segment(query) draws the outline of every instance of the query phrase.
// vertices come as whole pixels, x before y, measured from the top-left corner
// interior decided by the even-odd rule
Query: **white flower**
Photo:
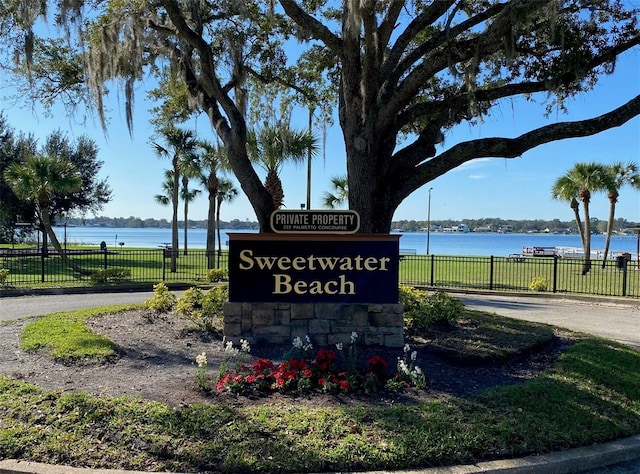
[[[236,348],[233,346],[233,342],[228,340],[225,344],[224,351],[230,354],[231,357],[235,357],[240,351]]]
[[[246,353],[250,353],[251,347],[250,349],[250,345],[248,341],[244,339],[242,339],[240,340],[241,346],[241,350]]]
[[[312,350],[313,349],[313,345],[308,335],[306,335],[305,338],[306,343],[305,344],[303,348],[303,350],[307,352]]]
[[[409,353],[410,349],[410,348],[409,344],[405,344],[404,348],[403,349],[404,353]]]
[[[416,361],[417,357],[417,351],[413,351],[411,354],[411,359],[412,361]]]
[[[196,357],[196,362],[199,368],[205,367],[207,364],[207,359],[206,354],[207,353],[203,352],[197,356]]]
[[[357,341],[358,337],[358,335],[356,331],[352,331],[351,336],[351,344],[353,344]]]
[[[292,342],[293,347],[297,349],[301,349],[302,347],[302,342],[300,338],[301,337],[295,337]]]
[[[343,343],[336,343],[336,347],[338,351],[342,351],[343,349]]]
[[[422,370],[419,366],[415,366],[414,368],[414,372],[418,375],[421,375],[422,374]]]
[[[404,360],[400,358],[398,358],[398,362],[397,367],[399,372],[406,375],[410,375],[411,372],[409,368]]]

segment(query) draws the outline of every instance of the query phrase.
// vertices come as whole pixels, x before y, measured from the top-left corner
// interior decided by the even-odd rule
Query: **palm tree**
[[[638,167],[636,163],[632,162],[625,164],[621,162],[617,162],[604,168],[603,180],[604,188],[607,194],[610,203],[609,212],[602,267],[605,268],[608,253],[615,215],[615,209],[619,194],[620,189],[627,184],[628,184],[640,190],[640,175],[638,172]]]
[[[178,214],[179,192],[179,185],[182,172],[189,162],[196,159],[194,153],[196,146],[196,142],[192,131],[180,129],[172,125],[168,125],[159,131],[163,137],[167,145],[166,147],[160,144],[154,142],[153,145],[157,155],[161,158],[169,158],[171,161],[171,170],[173,173],[173,183],[171,195],[172,211],[172,218],[171,271],[175,273],[177,269],[178,239]]]
[[[334,209],[341,206],[346,203],[348,203],[348,179],[346,175],[342,175],[338,176],[335,176],[331,178],[332,191],[325,192],[323,196],[323,205],[325,208]]]
[[[170,170],[165,170],[165,180],[162,185],[162,189],[163,193],[155,195],[154,199],[157,203],[162,205],[167,206],[171,204],[171,200],[173,189],[173,172]]]
[[[279,174],[284,163],[290,161],[298,164],[303,163],[309,154],[314,155],[318,153],[318,139],[308,131],[297,131],[292,129],[287,125],[279,124],[266,126],[257,132],[255,130],[249,131],[247,138],[247,149],[250,159],[264,169],[267,173],[264,184],[265,187],[272,197],[274,206],[278,210],[284,203],[284,194]]]
[[[220,259],[222,251],[221,247],[220,224],[220,211],[222,203],[225,202],[231,203],[238,194],[238,190],[233,186],[233,182],[227,179],[221,179],[219,182],[219,186],[217,196],[216,226],[218,235],[218,256],[217,267],[220,267]]]
[[[584,230],[580,215],[580,209],[578,200],[579,188],[569,175],[564,175],[556,180],[552,188],[552,198],[555,199],[568,202],[573,212],[583,248],[585,247],[585,241]]]
[[[581,201],[584,213],[584,229],[581,228],[581,237],[583,245],[584,259],[582,274],[584,275],[590,271],[591,267],[591,233],[589,207],[592,192],[603,189],[603,177],[605,173],[603,166],[594,162],[589,163],[577,163],[562,177],[554,184],[552,194],[561,196],[564,190],[564,196],[568,196],[573,195],[571,199],[572,207],[577,204],[577,201]],[[564,200],[569,200],[562,197],[560,198]],[[576,203],[572,202],[575,198]],[[556,193],[558,190],[560,194]]]
[[[216,209],[217,203],[219,184],[220,180],[218,176],[219,173],[224,174],[231,168],[224,147],[220,146],[216,146],[203,140],[200,144],[202,151],[200,158],[200,180],[207,190],[209,203],[208,210],[207,233],[206,240],[207,264],[209,269],[214,268],[215,264]]]
[[[54,195],[67,196],[82,190],[82,177],[73,164],[69,161],[54,156],[36,155],[29,155],[24,162],[14,162],[4,171],[4,180],[18,198],[27,201],[33,201],[35,205],[37,216],[46,234],[61,257],[63,263],[79,273],[86,275],[91,274],[72,262],[58,240],[53,229],[51,210]]]

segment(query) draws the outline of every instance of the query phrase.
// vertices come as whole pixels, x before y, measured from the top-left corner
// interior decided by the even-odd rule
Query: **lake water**
[[[543,234],[451,233],[431,232],[429,236],[429,253],[437,255],[506,256],[512,253],[521,253],[524,246],[558,247],[581,247],[579,235]],[[90,244],[98,246],[103,241],[110,247],[115,247],[122,242],[124,248],[156,248],[171,241],[171,229],[137,228],[71,227],[66,227],[66,242],[73,244]],[[400,248],[414,250],[419,254],[426,254],[427,233],[401,233]],[[611,239],[610,250],[616,252],[629,252],[635,256],[637,247],[637,236],[615,236]],[[206,248],[206,229],[188,229],[189,248]],[[604,235],[593,235],[592,240],[592,250],[601,250],[604,246]],[[226,247],[229,233],[246,232],[258,232],[249,230],[244,231],[221,229],[223,247]],[[55,231],[61,242],[64,242],[65,228],[56,226]],[[179,233],[180,247],[184,246],[182,228]]]

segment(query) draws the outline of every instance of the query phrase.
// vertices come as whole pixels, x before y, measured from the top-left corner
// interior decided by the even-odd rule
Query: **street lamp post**
[[[430,219],[431,197],[431,192],[433,188],[431,186],[428,190],[428,205],[427,226],[427,231],[426,250],[426,254],[429,255],[430,239]]]

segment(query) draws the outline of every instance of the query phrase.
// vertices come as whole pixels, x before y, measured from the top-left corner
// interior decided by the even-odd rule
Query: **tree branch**
[[[640,114],[640,94],[617,109],[594,118],[581,121],[556,123],[538,128],[512,139],[506,138],[489,138],[474,140],[458,144],[434,158],[419,166],[419,174],[424,178],[432,175],[431,169],[436,170],[438,176],[472,159],[485,157],[506,158],[513,158],[521,155],[527,151],[545,143],[564,139],[590,136],[612,128],[618,127]]]
[[[308,14],[293,0],[279,0],[286,14],[298,25],[309,32],[313,36],[322,42],[337,55],[340,55],[341,49],[341,40],[335,35],[323,24]]]

